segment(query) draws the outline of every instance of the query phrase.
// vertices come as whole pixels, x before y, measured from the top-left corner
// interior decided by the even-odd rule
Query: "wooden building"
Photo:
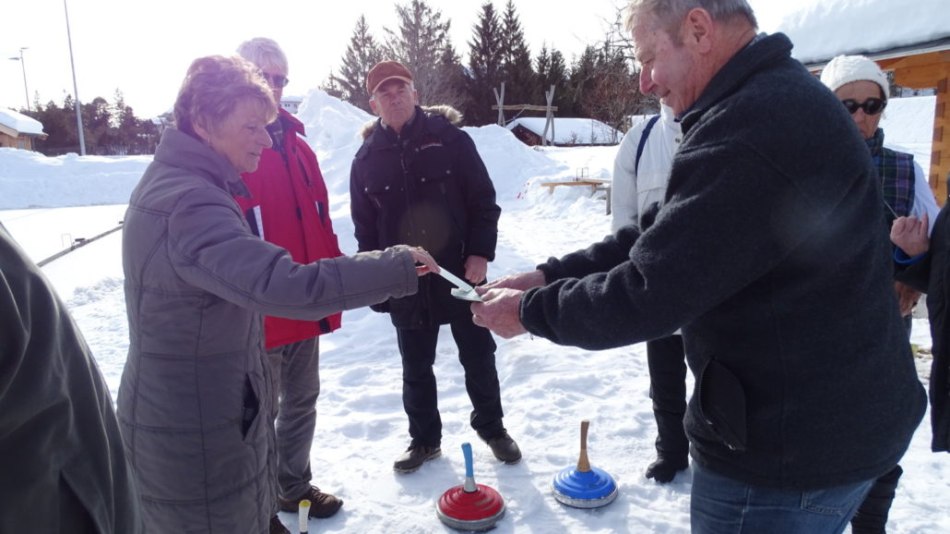
[[[556,146],[605,146],[618,144],[623,136],[621,132],[598,120],[583,118],[553,118],[551,130],[547,134],[548,144]],[[531,147],[541,145],[547,118],[523,117],[515,119],[508,123],[506,127],[520,140]]]
[[[767,31],[781,31],[789,35],[795,45],[792,54],[816,75],[835,56],[844,54],[865,56],[877,62],[883,70],[893,72],[894,82],[899,86],[916,89],[933,89],[936,95],[931,153],[928,178],[939,204],[943,205],[948,197],[947,182],[950,176],[950,96],[947,89],[950,76],[950,10],[944,0],[922,0],[911,3],[900,0],[867,0],[859,4],[841,0],[828,0],[822,3],[805,6],[784,16],[782,21]],[[927,162],[920,162],[924,169],[928,168]]]
[[[34,139],[45,139],[48,135],[43,132],[43,128],[41,123],[32,118],[12,110],[6,109],[0,109],[0,147],[8,147],[29,150],[34,150]]]

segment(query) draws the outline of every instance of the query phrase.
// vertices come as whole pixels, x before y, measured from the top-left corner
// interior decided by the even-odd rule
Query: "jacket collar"
[[[297,118],[281,107],[278,110],[278,118],[276,119],[282,122],[284,132],[292,132],[301,135],[306,135],[304,124]]]
[[[882,128],[878,128],[873,136],[865,141],[873,157],[874,156],[880,154],[882,151],[884,143],[884,132]]]
[[[184,169],[192,172],[211,183],[234,194],[249,196],[246,187],[238,173],[226,158],[216,152],[203,142],[173,127],[169,127],[163,132],[161,140],[155,152],[154,160],[167,165]]]
[[[680,122],[685,133],[709,109],[736,91],[752,76],[771,64],[790,58],[792,44],[788,37],[781,32],[769,35],[760,34],[745,47],[737,53],[716,73],[695,103],[681,115]]]

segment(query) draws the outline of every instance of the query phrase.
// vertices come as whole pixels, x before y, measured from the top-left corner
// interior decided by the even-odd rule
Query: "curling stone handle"
[[[577,465],[577,471],[582,472],[587,472],[591,471],[590,464],[587,453],[587,440],[589,424],[589,420],[584,419],[581,423],[580,453]]]
[[[466,473],[463,486],[463,491],[466,493],[474,493],[478,491],[478,487],[474,480],[473,459],[472,448],[470,443],[466,442],[462,444],[462,449],[465,462],[465,469]]]

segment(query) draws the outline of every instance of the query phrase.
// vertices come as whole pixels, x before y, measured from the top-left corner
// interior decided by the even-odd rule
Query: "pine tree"
[[[565,62],[562,53],[555,49],[548,50],[545,44],[536,60],[537,80],[537,89],[543,97],[553,85],[555,89],[552,105],[558,108],[556,115],[562,117],[574,117],[574,107],[571,101],[570,83]],[[545,98],[542,103],[547,103]]]
[[[588,92],[592,90],[596,80],[597,72],[598,52],[593,46],[587,45],[579,58],[576,59],[571,68],[570,79],[570,93],[571,99],[575,107],[575,111],[582,115],[588,115],[588,111],[583,104]]]
[[[469,104],[468,94],[465,89],[467,80],[465,69],[452,44],[448,42],[439,61],[437,75],[440,81],[439,89],[443,92],[432,96],[432,101],[450,105],[460,111],[465,110]]]
[[[502,29],[503,79],[506,85],[505,104],[537,104],[543,97],[543,93],[536,93],[536,74],[533,69],[529,50],[525,42],[524,35],[519,18],[515,10],[513,0],[508,0],[503,18]]]
[[[439,64],[448,43],[448,34],[450,27],[450,21],[443,22],[441,12],[433,9],[423,0],[411,0],[407,5],[396,5],[397,16],[399,20],[398,32],[388,29],[389,38],[385,47],[385,51],[389,58],[400,61],[412,72],[414,84],[419,96],[420,103],[424,105],[443,103],[438,100],[452,91],[446,87],[447,82],[439,77]]]
[[[501,27],[496,13],[491,3],[484,3],[474,31],[473,40],[469,44],[470,49],[469,56],[470,75],[468,89],[470,105],[465,114],[469,123],[481,125],[494,122],[497,115],[490,107],[496,103],[493,90],[501,87],[503,62]]]
[[[331,75],[330,84],[341,91],[342,99],[368,112],[370,108],[368,103],[370,96],[365,87],[365,77],[370,68],[382,59],[383,52],[372,36],[364,15],[360,15],[343,58],[343,62],[339,76]]]

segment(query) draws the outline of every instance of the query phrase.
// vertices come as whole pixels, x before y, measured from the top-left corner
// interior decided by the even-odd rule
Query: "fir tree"
[[[339,90],[342,99],[357,107],[369,112],[370,108],[368,103],[370,96],[365,87],[365,77],[370,68],[381,60],[383,54],[381,48],[372,37],[364,15],[360,15],[343,58],[343,62],[339,76],[331,75],[330,80],[330,85]]]
[[[536,93],[536,75],[533,69],[529,50],[525,42],[524,35],[519,18],[516,12],[513,0],[508,0],[503,18],[502,29],[503,79],[506,84],[505,104],[536,104],[543,98],[543,93]]]
[[[466,109],[469,104],[468,96],[465,89],[467,80],[464,66],[461,64],[461,60],[451,43],[447,43],[439,62],[437,75],[440,81],[441,94],[433,95],[433,101],[450,105],[461,111]]]
[[[555,49],[548,50],[546,44],[542,49],[536,61],[537,67],[537,89],[543,97],[553,85],[555,88],[552,104],[558,108],[556,115],[563,117],[574,117],[574,107],[571,101],[570,84],[566,65],[562,53]],[[542,103],[547,103],[545,98]]]
[[[469,57],[470,75],[468,89],[470,105],[466,112],[469,123],[481,125],[494,122],[497,115],[490,107],[496,103],[493,90],[501,87],[503,62],[501,29],[498,17],[491,3],[485,3],[474,30],[473,41],[469,43],[470,50]]]
[[[401,62],[412,72],[414,84],[419,96],[420,103],[424,105],[443,103],[438,100],[451,91],[444,86],[448,83],[439,77],[439,64],[448,43],[448,34],[450,27],[450,21],[443,22],[441,12],[433,9],[423,0],[411,0],[408,4],[395,6],[399,22],[398,31],[385,30],[390,35],[385,48],[389,59],[394,59]]]

